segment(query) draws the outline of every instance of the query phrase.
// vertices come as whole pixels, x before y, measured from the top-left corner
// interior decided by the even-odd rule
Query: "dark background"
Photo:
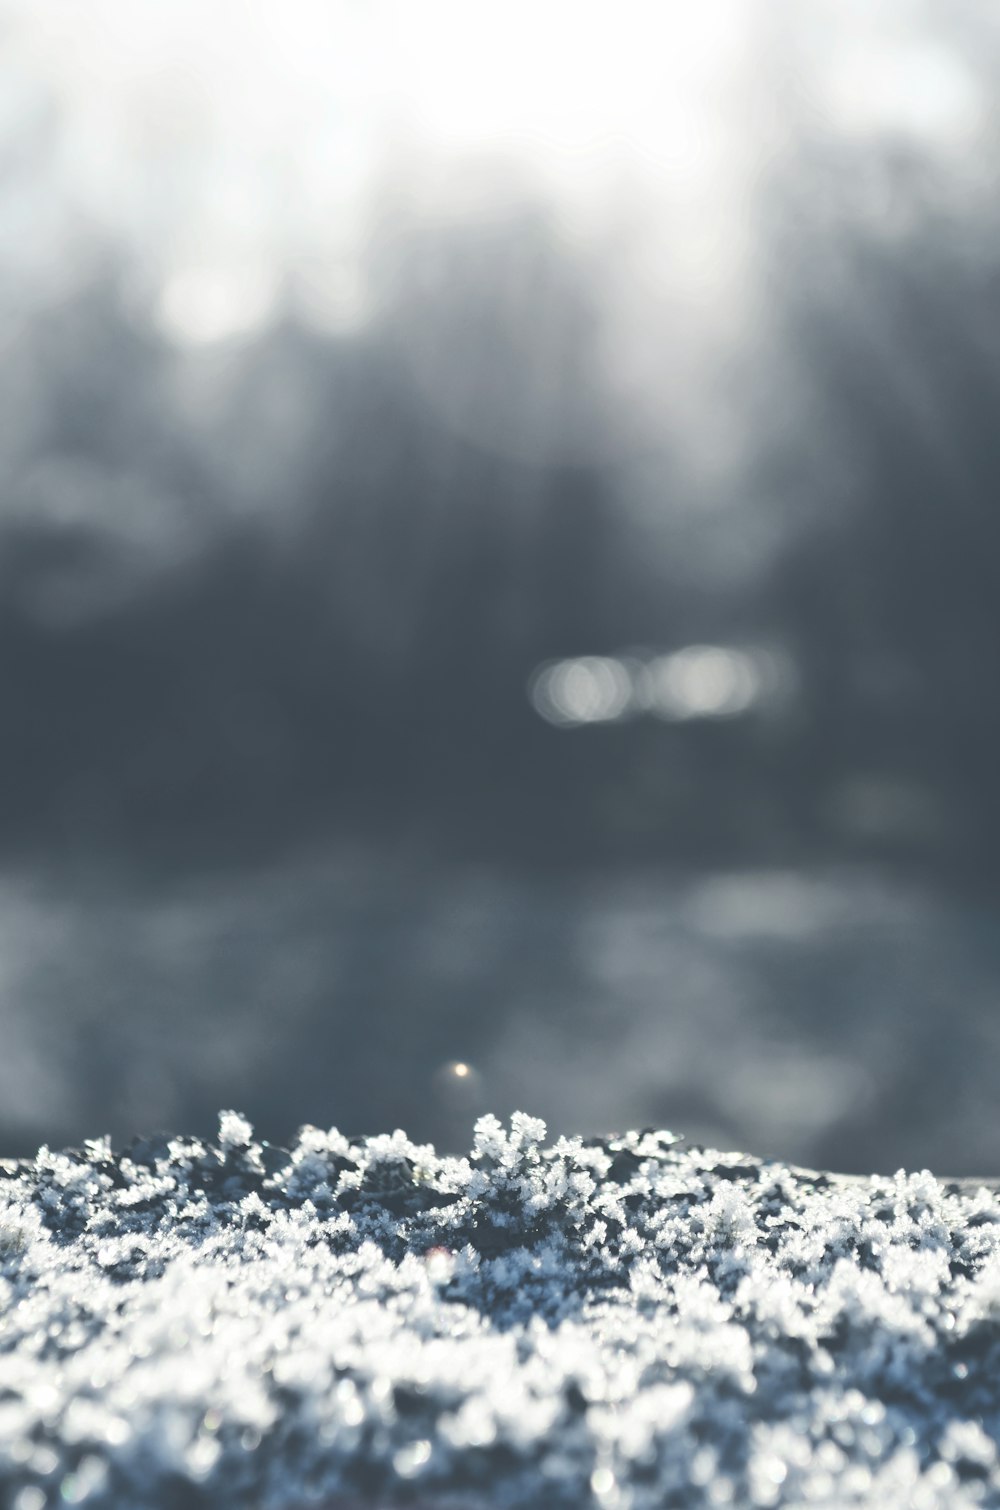
[[[218,1107],[234,1105],[279,1140],[304,1120],[368,1132],[395,1127],[463,1149],[475,1114],[523,1107],[569,1133],[654,1122],[723,1144],[839,1168],[994,1173],[1000,1142],[994,1083],[1000,1028],[997,410],[1000,308],[996,157],[1000,30],[981,5],[747,6],[739,35],[722,0],[716,37],[644,8],[632,45],[603,52],[567,21],[539,38],[516,7],[499,27],[499,62],[468,21],[451,62],[472,89],[506,66],[510,97],[485,128],[459,89],[447,133],[419,133],[428,98],[405,84],[423,57],[387,59],[375,44],[396,8],[295,10],[298,53],[270,55],[263,22],[225,49],[182,4],[170,20],[100,3],[88,39],[9,6],[0,164],[0,975],[0,1133],[4,1152],[163,1125],[207,1132]],[[662,117],[604,114],[592,134],[586,107],[558,114],[566,77],[601,64],[675,107]],[[761,674],[738,707],[705,683],[702,647]],[[554,713],[543,697],[551,664],[577,660],[584,693]],[[681,651],[696,670],[678,704],[657,707],[648,689]],[[633,702],[605,717],[586,689],[607,674],[632,676]],[[323,198],[355,136],[368,143],[350,190]],[[515,87],[534,47],[551,64],[527,111]],[[275,110],[316,51],[301,113]],[[302,178],[330,113],[329,165]],[[426,13],[428,58],[456,19]],[[346,86],[353,62],[382,103]],[[346,72],[323,78],[324,46]],[[686,131],[710,144],[685,156]]]

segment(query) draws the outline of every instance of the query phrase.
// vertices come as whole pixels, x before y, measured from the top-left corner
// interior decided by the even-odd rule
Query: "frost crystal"
[[[289,1151],[258,1142],[243,1116],[221,1113],[218,1142],[145,1140],[116,1155],[103,1140],[0,1171],[0,1504],[34,1510],[56,1503],[110,1507],[368,1505],[503,1510],[660,1510],[661,1506],[1000,1507],[1000,1201],[992,1190],[944,1186],[926,1174],[850,1181],[686,1146],[664,1133],[545,1145],[545,1124],[526,1115],[479,1119],[469,1160],[444,1159],[398,1132],[360,1141],[306,1127]]]
[[[253,1132],[252,1125],[240,1115],[232,1111],[220,1112],[219,1141],[220,1147],[227,1150],[248,1148],[252,1140]]]

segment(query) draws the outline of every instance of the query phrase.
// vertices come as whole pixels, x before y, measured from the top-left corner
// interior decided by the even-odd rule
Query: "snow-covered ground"
[[[257,1142],[243,1117],[224,1112],[217,1141],[151,1139],[114,1154],[105,1140],[4,1168],[0,1222],[0,1499],[14,1510],[43,1510],[46,1505],[327,1507],[392,1506],[639,1510],[707,1505],[924,1507],[1000,1505],[1000,1200],[993,1190],[917,1174],[849,1180],[687,1145],[664,1132],[549,1143],[539,1119],[481,1117],[469,1158],[442,1158],[398,1132],[357,1142],[307,1126],[288,1151]]]

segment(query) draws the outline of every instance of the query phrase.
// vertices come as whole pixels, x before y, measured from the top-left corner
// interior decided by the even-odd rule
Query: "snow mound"
[[[244,1118],[225,1112],[215,1144],[188,1138],[142,1140],[116,1154],[104,1140],[0,1170],[0,1502],[17,1510],[63,1505],[280,1510],[365,1506],[633,1510],[697,1506],[957,1507],[1000,1504],[1000,1201],[993,1190],[941,1183],[927,1173],[866,1180],[817,1174],[696,1147],[657,1131],[546,1146],[544,1123],[524,1115],[480,1119],[469,1158],[444,1158],[397,1132],[356,1141],[307,1126],[289,1151],[258,1142]]]

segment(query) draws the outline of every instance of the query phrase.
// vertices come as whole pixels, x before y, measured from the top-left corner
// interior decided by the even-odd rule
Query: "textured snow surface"
[[[358,1141],[306,1127],[290,1151],[257,1143],[245,1119],[225,1112],[217,1141],[150,1139],[115,1155],[104,1140],[4,1169],[0,1181],[0,1502],[14,1510],[42,1510],[45,1505],[331,1507],[651,1507],[708,1505],[926,1507],[1000,1504],[1000,1202],[993,1191],[940,1183],[927,1173],[866,1180],[822,1176],[686,1145],[663,1132],[545,1145],[545,1125],[527,1116],[480,1120],[469,1159],[442,1158],[398,1133]]]

